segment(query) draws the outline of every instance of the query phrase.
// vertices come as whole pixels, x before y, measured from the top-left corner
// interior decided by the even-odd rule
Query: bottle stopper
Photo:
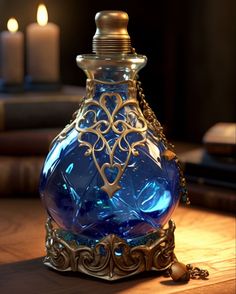
[[[130,37],[128,33],[127,28],[129,18],[127,13],[122,11],[101,11],[96,14],[95,19],[96,25],[97,27],[96,32],[93,38],[93,53],[100,54],[122,54],[131,52],[131,44]]]

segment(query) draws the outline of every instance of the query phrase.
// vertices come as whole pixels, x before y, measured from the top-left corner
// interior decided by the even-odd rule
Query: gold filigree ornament
[[[119,93],[105,92],[97,99],[91,98],[85,99],[82,106],[76,115],[75,120],[62,131],[62,133],[56,138],[63,139],[70,130],[74,127],[78,132],[78,141],[80,142],[80,146],[86,146],[87,149],[84,155],[87,156],[92,156],[94,163],[104,183],[104,184],[101,188],[108,194],[110,198],[121,188],[119,182],[129,162],[131,155],[138,157],[139,153],[136,149],[137,146],[145,145],[146,139],[147,124],[140,108],[138,100],[133,96],[129,96],[127,100],[123,100]],[[129,94],[135,94],[135,81],[126,81],[121,84],[128,84],[129,90]],[[129,142],[128,136],[132,133],[136,135],[137,141]],[[108,159],[106,162],[98,163],[103,154],[108,155]],[[108,99],[112,99],[114,106],[112,110],[108,107]],[[114,179],[110,180],[107,175],[110,170],[114,175],[115,173]],[[96,138],[92,144],[87,135],[94,135]],[[124,162],[118,155],[120,152],[124,158],[124,153],[126,154]],[[98,112],[102,113],[103,119],[98,119],[97,114]],[[111,141],[111,137],[106,136],[112,132],[112,144]],[[96,83],[100,83],[98,80]]]

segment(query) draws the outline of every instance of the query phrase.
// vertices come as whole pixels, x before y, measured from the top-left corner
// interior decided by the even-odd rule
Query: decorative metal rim
[[[174,237],[175,223],[170,219],[168,229],[159,228],[155,232],[157,238],[154,240],[150,238],[144,245],[132,246],[128,245],[126,241],[113,234],[107,236],[98,242],[95,246],[91,247],[83,245],[78,245],[75,240],[67,241],[61,236],[67,232],[60,228],[53,228],[52,219],[48,218],[46,225],[46,256],[44,260],[45,265],[58,271],[67,271],[80,272],[95,277],[111,281],[127,277],[146,271],[164,271],[170,268],[176,260],[174,253]]]

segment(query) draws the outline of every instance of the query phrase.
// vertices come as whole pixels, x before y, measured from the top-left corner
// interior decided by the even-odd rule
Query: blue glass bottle
[[[40,186],[40,193],[48,213],[58,226],[68,232],[68,238],[74,238],[80,244],[88,244],[93,245],[109,234],[114,234],[123,239],[129,244],[146,242],[145,237],[164,225],[169,219],[178,203],[182,191],[180,170],[174,154],[170,151],[162,132],[153,123],[153,115],[146,104],[146,113],[144,117],[144,108],[141,110],[137,95],[136,75],[141,68],[145,66],[146,60],[145,56],[130,52],[131,48],[129,39],[122,39],[111,37],[111,33],[105,32],[107,39],[103,39],[98,20],[98,29],[94,38],[94,54],[81,55],[77,57],[77,65],[83,69],[87,76],[87,94],[73,121],[57,136],[47,157],[42,172]]]

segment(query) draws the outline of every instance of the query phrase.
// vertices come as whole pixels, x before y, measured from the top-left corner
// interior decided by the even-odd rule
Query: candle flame
[[[18,23],[16,19],[14,18],[10,18],[7,23],[7,27],[10,32],[13,33],[17,32],[18,28]]]
[[[44,4],[40,4],[38,7],[37,14],[37,21],[40,26],[46,26],[48,22],[48,13],[45,5]]]

